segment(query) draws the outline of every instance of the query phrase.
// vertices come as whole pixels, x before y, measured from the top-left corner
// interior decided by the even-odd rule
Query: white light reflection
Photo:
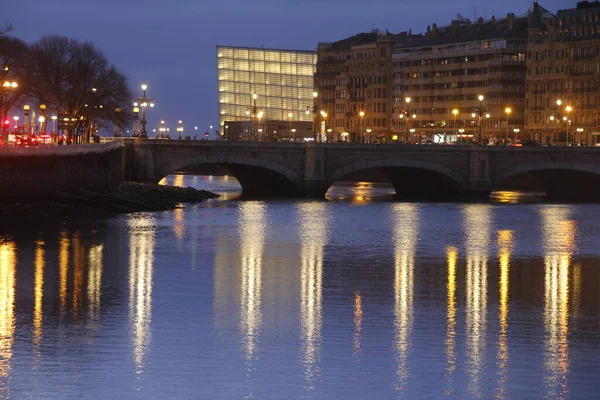
[[[394,283],[395,325],[395,349],[397,365],[395,389],[401,391],[406,391],[410,373],[408,365],[408,361],[413,323],[414,308],[413,304],[414,262],[414,255],[418,238],[420,213],[418,204],[395,204],[391,206],[392,220],[394,224],[395,252],[395,279]]]
[[[257,356],[262,320],[261,300],[262,292],[262,261],[266,230],[266,206],[259,202],[246,202],[240,204],[239,209],[240,214],[238,223],[241,246],[241,274],[240,319],[242,333],[245,340],[244,344],[246,355],[246,378],[250,391],[249,398],[254,397],[251,386],[255,360]]]
[[[304,375],[307,391],[312,392],[316,389],[316,381],[321,377],[321,369],[320,365],[322,336],[322,302],[323,262],[324,248],[328,240],[328,216],[325,203],[316,202],[300,203],[298,207],[298,217],[300,221],[301,271],[301,304],[300,315],[302,352],[302,362],[305,368]]]
[[[152,293],[153,283],[153,270],[156,224],[154,218],[145,214],[137,214],[131,216],[128,222],[130,241],[129,292],[129,316],[132,341],[133,359],[138,377],[140,380],[145,369],[145,358],[151,342]]]
[[[446,351],[447,367],[444,375],[447,387],[443,390],[446,396],[450,396],[455,394],[453,378],[456,367],[456,315],[457,311],[456,300],[456,290],[457,270],[458,250],[454,247],[450,247],[446,249],[447,263],[447,322],[446,345]]]
[[[499,325],[499,329],[497,357],[498,377],[497,383],[498,385],[497,392],[495,397],[499,399],[506,399],[510,398],[507,387],[508,377],[508,364],[509,360],[508,337],[509,305],[509,300],[510,260],[513,243],[513,231],[507,230],[498,231],[498,245],[499,253],[498,255],[500,267],[499,276],[499,308],[498,313]]]
[[[490,242],[490,231],[491,227],[490,206],[479,204],[465,205],[463,210],[464,224],[466,228],[466,259],[467,263],[466,270],[466,348],[468,355],[466,371],[468,376],[468,392],[470,397],[482,397],[482,379],[485,355],[487,322],[487,265]]]
[[[567,398],[569,390],[568,385],[568,377],[570,373],[570,367],[568,341],[569,321],[569,268],[575,245],[576,227],[574,221],[570,220],[570,209],[565,206],[547,206],[541,211],[543,226],[545,261],[545,310],[544,314],[545,330],[545,371],[544,383],[547,398]]]
[[[88,282],[87,292],[88,290],[88,316],[93,324],[97,324],[100,315],[101,291],[101,284],[103,264],[103,245],[102,244],[91,247],[88,254],[89,263]]]
[[[360,360],[360,356],[362,351],[361,345],[362,323],[363,312],[362,305],[362,298],[359,291],[356,291],[354,299],[354,324],[353,347],[353,354],[352,352],[353,361],[358,364]]]
[[[0,245],[0,398],[10,398],[10,383],[12,371],[12,364],[13,348],[15,329],[15,311],[14,307],[15,299],[15,269],[17,261],[16,256],[16,245],[12,242],[2,242]]]

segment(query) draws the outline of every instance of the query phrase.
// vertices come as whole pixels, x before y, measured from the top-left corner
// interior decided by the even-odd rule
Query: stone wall
[[[124,161],[123,156],[124,152],[122,143],[114,143],[72,146],[52,146],[36,148],[18,148],[8,147],[0,148],[0,186],[2,190],[0,201],[25,200],[39,200],[53,198],[57,191],[69,192],[75,189],[82,189],[104,193],[109,193],[124,181]]]

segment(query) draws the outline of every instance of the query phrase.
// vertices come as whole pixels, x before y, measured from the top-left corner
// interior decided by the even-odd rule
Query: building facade
[[[395,45],[407,41],[411,36],[410,32],[397,35],[374,30],[369,33],[361,33],[349,38],[335,42],[327,42],[319,43],[318,50],[317,71],[315,75],[315,88],[318,94],[317,107],[323,110],[327,118],[321,113],[317,114],[320,120],[326,120],[328,130],[331,129],[329,141],[341,140],[367,143],[377,141],[389,140],[392,127],[393,109],[392,76],[392,51]]]
[[[288,126],[290,121],[305,132],[308,125],[312,126],[313,116],[313,80],[317,52],[224,46],[217,46],[217,69],[220,131],[223,137],[227,134],[230,140],[276,140],[288,139],[292,129],[278,129],[272,127]],[[233,122],[247,122],[243,124],[233,124]]]
[[[528,32],[527,69],[527,110],[526,128],[537,139],[544,143],[577,144],[589,145],[597,142],[600,134],[600,125],[598,109],[600,102],[599,94],[600,72],[600,2],[578,2],[575,9],[560,10],[553,16],[547,16],[539,6],[535,7]]]
[[[523,130],[525,105],[525,82],[526,68],[525,61],[527,34],[527,16],[518,17],[509,13],[505,19],[485,21],[481,18],[473,25],[468,19],[455,19],[449,26],[438,28],[435,24],[427,29],[427,35],[407,46],[397,48],[392,56],[394,69],[394,107],[396,116],[393,127],[395,135],[402,141],[415,142],[471,142],[486,143],[491,139],[512,139]]]

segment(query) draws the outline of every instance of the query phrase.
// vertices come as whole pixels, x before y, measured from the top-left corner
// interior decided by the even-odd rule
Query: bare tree
[[[13,30],[13,27],[12,22],[8,21],[3,24],[5,25],[0,26],[0,36],[5,34]]]
[[[22,96],[26,91],[28,83],[25,71],[28,49],[27,45],[21,40],[5,35],[0,35],[0,117],[4,117],[10,109]],[[17,86],[4,87],[4,82],[12,83],[14,82]]]
[[[74,125],[67,129],[67,142],[71,142],[73,133],[82,134],[89,140],[90,127],[125,124],[131,118],[130,114],[121,110],[130,110],[131,96],[126,79],[105,57],[102,52],[89,42],[80,42],[63,36],[46,36],[31,45],[27,71],[31,80],[28,91],[35,100],[60,114],[68,116],[75,121]]]

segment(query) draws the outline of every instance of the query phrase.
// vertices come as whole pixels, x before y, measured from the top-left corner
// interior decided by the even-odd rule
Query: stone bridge
[[[542,186],[549,198],[558,200],[585,199],[600,200],[600,148],[586,147],[540,147],[460,146],[382,144],[270,143],[211,141],[190,141],[151,139],[142,140],[123,140],[125,148],[124,157],[125,179],[133,181],[157,182],[170,173],[189,167],[205,164],[216,164],[227,168],[240,182],[245,197],[323,197],[331,185],[348,177],[367,171],[372,171],[392,183],[398,197],[431,200],[490,196],[490,192],[505,187],[511,180],[524,176],[535,179]]]

